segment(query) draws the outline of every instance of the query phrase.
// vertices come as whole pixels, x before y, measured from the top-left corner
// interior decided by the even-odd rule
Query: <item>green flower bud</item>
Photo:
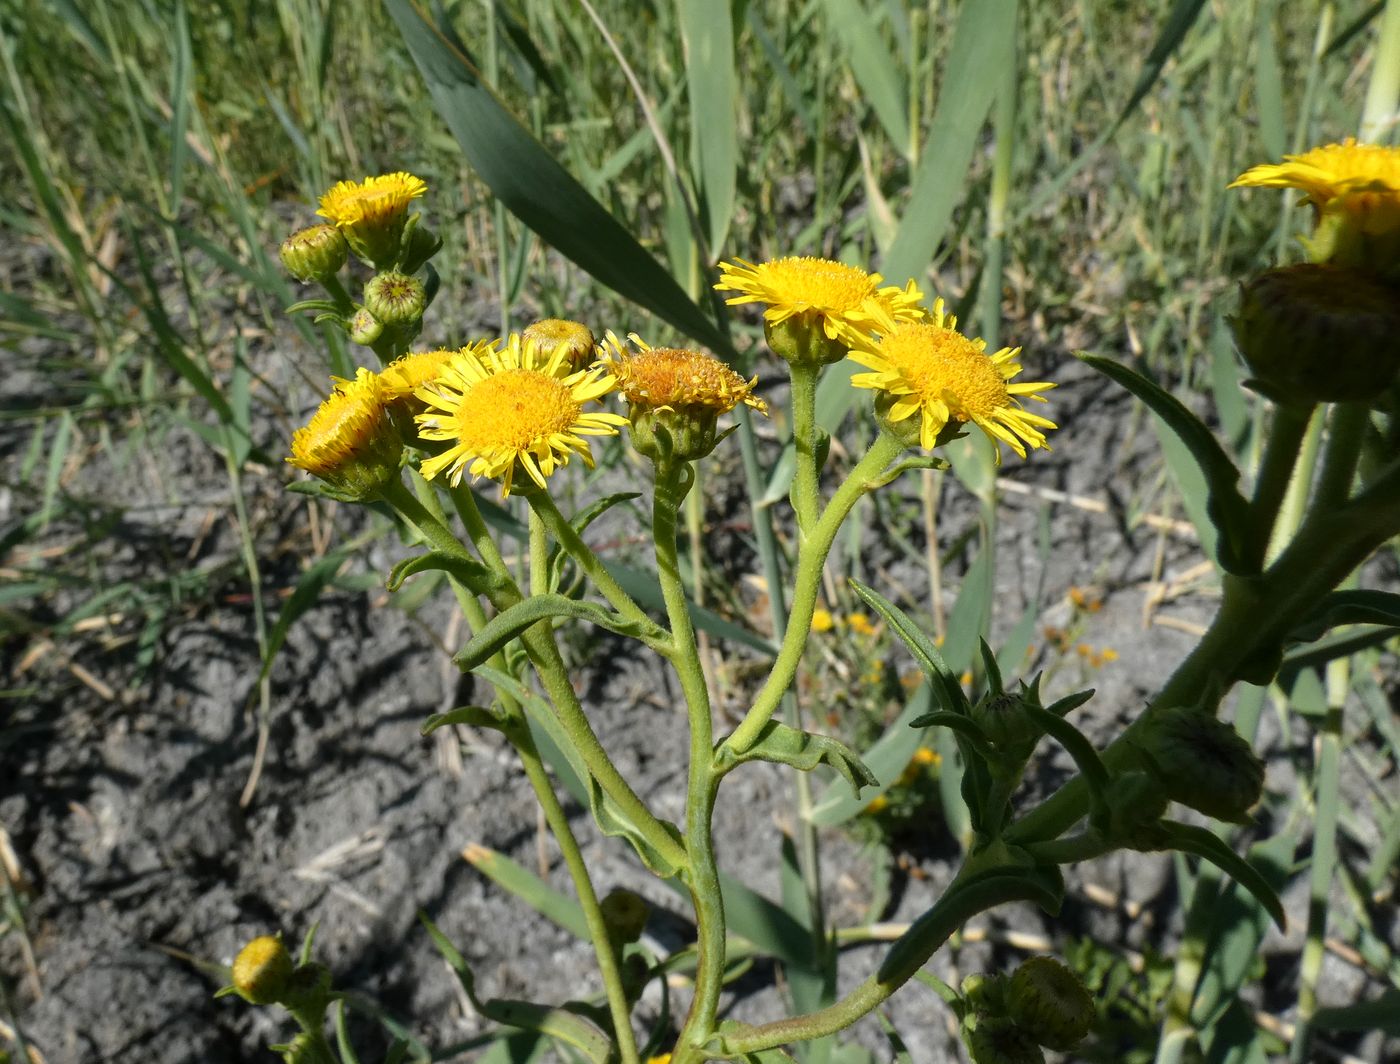
[[[279,936],[264,935],[254,939],[241,949],[232,964],[232,985],[239,995],[252,1004],[263,1005],[278,1002],[286,991],[293,969],[293,962]]]
[[[1165,788],[1152,773],[1133,769],[1115,776],[1106,791],[1105,802],[1108,823],[1100,826],[1108,838],[1120,845],[1139,850],[1155,850],[1162,842],[1160,820],[1166,811],[1169,801]]]
[[[350,501],[367,501],[376,498],[383,487],[398,475],[404,443],[386,405],[383,385],[378,376],[361,367],[354,381],[341,381],[305,426],[294,433],[288,462],[317,476],[338,495]]]
[[[922,418],[918,416],[908,417],[898,420],[892,420],[889,415],[890,410],[900,397],[883,390],[876,390],[873,404],[877,424],[881,430],[902,444],[907,450],[922,450],[921,432],[922,428]],[[940,431],[934,442],[934,449],[964,436],[965,423],[951,418]]]
[[[412,276],[394,271],[385,271],[372,278],[365,287],[364,305],[375,318],[386,326],[403,326],[420,322],[426,307],[426,292],[423,284]]]
[[[1050,956],[1031,957],[1020,965],[1011,978],[1007,997],[1010,1016],[1014,1023],[1042,1046],[1059,1051],[1070,1050],[1085,1037],[1094,1023],[1096,1012],[1093,1000],[1077,976],[1067,967]]]
[[[851,348],[840,339],[833,339],[826,334],[823,317],[816,314],[796,314],[776,323],[765,320],[765,337],[774,353],[787,362],[821,366],[837,362],[845,358]]]
[[[1009,691],[985,696],[972,710],[971,717],[998,750],[1021,759],[1027,758],[1042,735],[1042,730],[1025,711],[1025,702],[1019,693]]]
[[[300,230],[287,238],[280,246],[279,253],[283,265],[294,278],[302,282],[322,282],[336,274],[348,262],[349,246],[343,234],[335,226],[322,224]]]
[[[1154,711],[1137,743],[1169,798],[1216,819],[1248,824],[1248,810],[1260,800],[1265,768],[1250,746],[1232,726],[1197,708],[1175,707]]]
[[[611,891],[600,903],[601,914],[610,934],[616,942],[625,944],[635,942],[640,938],[650,913],[650,905],[634,891],[618,888]]]
[[[1360,271],[1334,265],[1302,264],[1268,270],[1242,286],[1240,312],[1232,322],[1238,347],[1256,378],[1253,383],[1262,393],[1280,403],[1303,406],[1321,402],[1372,402],[1390,387],[1400,371],[1400,291]]]
[[[1044,1064],[1044,1053],[1033,1038],[1007,1018],[980,1014],[964,1030],[964,1040],[974,1064]]]
[[[384,325],[366,308],[361,308],[352,317],[349,325],[348,334],[352,342],[364,346],[373,346],[380,338],[384,331]]]

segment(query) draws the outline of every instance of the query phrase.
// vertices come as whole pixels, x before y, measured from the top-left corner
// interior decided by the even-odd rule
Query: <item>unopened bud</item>
[[[595,360],[596,352],[596,342],[592,331],[584,324],[576,321],[561,319],[544,319],[532,323],[523,330],[521,336],[524,343],[533,343],[541,354],[548,356],[561,348],[565,354],[564,363],[569,374],[584,369]]]
[[[971,718],[998,750],[1017,757],[1028,757],[1044,731],[1026,713],[1023,698],[1019,693],[1009,691],[986,696],[972,708]]]
[[[1138,743],[1168,797],[1199,812],[1226,821],[1249,823],[1248,810],[1260,800],[1265,767],[1242,736],[1230,725],[1197,708],[1173,707],[1154,711]]]
[[[1096,1012],[1093,1000],[1079,979],[1069,968],[1049,956],[1028,958],[1012,975],[1007,996],[1010,1015],[1015,1024],[1042,1046],[1059,1051],[1070,1050],[1087,1035],[1095,1020]]]
[[[1302,406],[1325,402],[1372,402],[1390,387],[1400,370],[1400,296],[1396,289],[1361,271],[1334,265],[1302,264],[1268,270],[1242,286],[1240,312],[1232,322],[1237,343],[1255,378],[1254,385],[1264,394],[1278,402]]]
[[[815,314],[796,314],[778,322],[765,321],[765,336],[774,353],[789,363],[821,366],[838,362],[849,354],[849,346],[840,339],[833,339],[827,335],[822,317]]]
[[[238,994],[251,1003],[261,1005],[274,1003],[282,999],[293,971],[292,958],[278,936],[263,935],[251,940],[237,955],[232,966],[232,984]]]
[[[380,338],[384,331],[384,325],[366,308],[361,308],[351,318],[348,331],[348,335],[351,341],[362,346],[373,346]]]
[[[978,1017],[964,1030],[964,1039],[972,1059],[977,1064],[1044,1064],[1044,1055],[1039,1045],[1022,1029],[1005,1017],[983,1015]]]
[[[323,281],[335,275],[347,263],[349,248],[345,237],[335,226],[322,224],[300,230],[287,238],[280,246],[279,253],[282,262],[288,273],[301,282]]]
[[[412,276],[394,271],[385,271],[372,278],[365,287],[364,305],[372,315],[386,326],[402,326],[412,324],[420,321],[426,308],[426,292],[423,284]]]

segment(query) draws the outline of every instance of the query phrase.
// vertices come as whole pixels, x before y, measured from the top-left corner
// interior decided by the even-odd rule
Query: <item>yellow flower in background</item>
[[[315,475],[339,491],[358,499],[369,497],[397,473],[403,442],[389,415],[381,382],[372,371],[360,368],[354,381],[341,380],[305,426],[293,434],[288,462]]]
[[[831,631],[834,627],[834,620],[830,612],[825,609],[819,607],[814,609],[811,624],[811,630],[815,632],[822,633]]]
[[[630,404],[656,409],[703,407],[725,414],[741,402],[762,413],[767,414],[767,404],[752,393],[758,378],[747,380],[717,358],[690,349],[652,348],[633,332],[627,337],[638,349],[638,354],[628,354],[624,343],[610,330],[599,348],[600,364],[616,377],[618,389]]]
[[[845,619],[845,623],[850,630],[864,636],[872,636],[876,634],[877,628],[872,624],[868,615],[862,612],[855,612],[848,615]]]
[[[881,285],[882,277],[843,263],[812,257],[787,257],[756,265],[743,260],[720,264],[721,278],[715,289],[740,293],[726,302],[731,305],[758,303],[765,305],[764,318],[769,327],[798,318],[805,324],[818,326],[826,339],[849,344],[866,333],[890,331],[898,321],[918,321],[927,315],[921,304],[922,294],[911,280],[905,288]]]
[[[547,356],[512,333],[503,349],[467,348],[455,353],[435,380],[414,393],[427,407],[416,419],[421,437],[451,444],[443,453],[422,462],[422,474],[431,480],[444,472],[452,486],[459,484],[464,473],[502,480],[503,494],[509,496],[518,464],[536,485],[546,487],[546,478],[576,454],[591,468],[593,461],[587,436],[615,435],[626,419],[611,413],[583,409],[614,389],[615,379],[601,368],[564,374],[560,367],[567,354],[561,347]]]
[[[1055,423],[1021,408],[1019,396],[1044,401],[1040,393],[1056,386],[1047,382],[1008,383],[1023,369],[1015,360],[1021,349],[1004,349],[988,356],[983,339],[967,337],[956,330],[956,318],[946,313],[940,299],[929,323],[900,324],[892,333],[851,351],[851,359],[873,371],[852,376],[853,385],[883,392],[886,400],[878,409],[893,427],[918,415],[917,443],[925,449],[932,449],[949,423],[973,423],[994,440],[1003,441],[1024,459],[1027,448],[1047,447],[1043,429],[1055,429]]]
[[[1363,232],[1377,233],[1400,228],[1400,147],[1357,143],[1352,137],[1342,142],[1319,147],[1298,155],[1285,155],[1283,163],[1256,165],[1241,175],[1228,187],[1294,188],[1306,192],[1306,200],[1322,212],[1339,208],[1351,215]]]
[[[863,814],[872,816],[880,814],[890,806],[890,800],[886,795],[882,794],[872,799],[863,809]]]
[[[412,201],[426,193],[426,183],[410,173],[400,172],[365,178],[362,182],[340,181],[321,197],[318,213],[342,231],[355,253],[379,267],[391,265],[398,257],[399,245]]]

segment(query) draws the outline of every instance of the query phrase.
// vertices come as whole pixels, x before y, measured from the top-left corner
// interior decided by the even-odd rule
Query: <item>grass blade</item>
[[[733,29],[730,5],[708,0],[676,0],[686,62],[692,130],[694,180],[699,193],[699,207],[711,257],[718,257],[724,244],[733,215],[738,154]]]

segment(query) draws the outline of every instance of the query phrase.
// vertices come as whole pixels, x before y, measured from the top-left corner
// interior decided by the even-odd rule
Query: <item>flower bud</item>
[[[618,888],[611,891],[600,903],[601,914],[610,934],[616,942],[624,944],[635,942],[640,938],[650,913],[650,905],[635,892],[622,888]]]
[[[1021,759],[1028,758],[1043,732],[1025,711],[1024,700],[1020,694],[1009,691],[987,695],[972,708],[971,717],[995,747],[1000,751]]]
[[[372,278],[365,287],[364,300],[365,307],[375,318],[386,326],[402,326],[420,322],[426,307],[426,292],[423,284],[412,276],[394,271],[384,271]]]
[[[847,356],[850,347],[840,339],[828,336],[821,317],[814,314],[797,314],[776,322],[765,320],[765,335],[770,348],[779,357],[790,363],[822,366],[838,362]]]
[[[1077,976],[1067,967],[1050,956],[1031,957],[1019,966],[1011,978],[1007,997],[1010,1016],[1013,1022],[1040,1045],[1053,1050],[1064,1051],[1071,1049],[1087,1035],[1095,1020],[1096,1012],[1093,1000]]]
[[[1105,793],[1105,808],[1108,823],[1099,826],[1107,837],[1117,844],[1140,850],[1155,850],[1162,844],[1161,817],[1165,814],[1169,801],[1166,790],[1153,774],[1144,771],[1132,770],[1115,775]]]
[[[964,1039],[972,1059],[977,1064],[1044,1064],[1044,1053],[1032,1037],[1007,1018],[988,1015],[979,1015],[964,1029]]]
[[[401,245],[411,203],[426,192],[426,184],[412,174],[401,172],[366,178],[363,182],[340,181],[322,196],[318,212],[343,232],[352,250],[362,259],[379,269],[387,268],[400,259]]]
[[[1307,407],[1318,402],[1373,401],[1390,387],[1400,370],[1400,291],[1360,271],[1334,265],[1300,264],[1266,271],[1242,286],[1240,312],[1233,322],[1236,341],[1256,380],[1258,390],[1278,402]]]
[[[1248,810],[1260,800],[1265,767],[1242,736],[1230,725],[1197,708],[1173,707],[1153,712],[1137,744],[1169,798],[1209,816],[1238,823],[1249,823]]]
[[[293,970],[292,958],[278,936],[263,935],[252,940],[240,950],[232,965],[232,984],[239,995],[252,1004],[262,1005],[274,1003],[280,1000],[286,989]]]
[[[352,342],[364,346],[373,346],[380,338],[384,331],[384,325],[366,308],[361,308],[351,318],[348,331],[348,335]]]
[[[595,336],[587,326],[579,322],[562,319],[542,319],[531,324],[522,331],[522,340],[526,343],[534,343],[542,355],[549,356],[561,347],[565,353],[564,364],[569,374],[584,369],[594,361],[596,350]]]
[[[323,282],[337,273],[348,261],[349,247],[342,233],[332,225],[321,224],[300,230],[287,238],[280,246],[279,253],[283,265],[294,278],[302,282]]]
[[[385,404],[382,384],[375,374],[361,367],[354,381],[341,381],[305,426],[293,435],[289,463],[306,470],[325,482],[336,493],[350,501],[372,500],[397,475],[404,444]]]

